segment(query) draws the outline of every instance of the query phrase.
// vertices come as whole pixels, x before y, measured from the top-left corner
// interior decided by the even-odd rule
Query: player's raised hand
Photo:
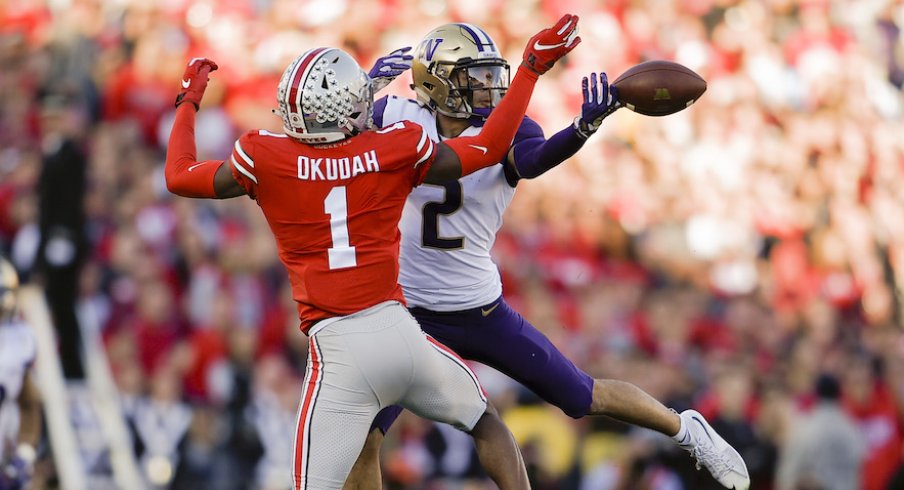
[[[579,136],[585,139],[597,131],[603,120],[622,106],[619,100],[617,87],[609,85],[607,76],[605,72],[600,72],[598,78],[596,73],[591,73],[589,77],[583,77],[582,82],[583,102],[581,108],[581,115],[575,118],[574,123],[575,130]]]
[[[196,111],[199,109],[202,97],[207,86],[210,72],[217,70],[218,66],[214,61],[206,58],[193,58],[186,67],[181,83],[181,90],[176,99],[175,106],[177,107],[184,102],[191,102],[195,107]]]
[[[522,64],[537,73],[542,75],[552,68],[557,61],[563,57],[582,41],[578,34],[578,25],[579,16],[566,14],[551,28],[544,29],[532,37],[524,51]]]
[[[368,74],[373,81],[373,86],[374,92],[378,92],[384,88],[396,78],[407,70],[411,68],[413,60],[413,56],[407,53],[412,49],[410,46],[398,49],[385,56],[378,58]]]

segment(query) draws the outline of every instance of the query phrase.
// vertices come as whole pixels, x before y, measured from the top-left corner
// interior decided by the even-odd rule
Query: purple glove
[[[0,490],[20,490],[26,488],[32,476],[32,463],[19,456],[15,456],[5,464],[0,472]]]
[[[411,46],[398,49],[385,56],[378,58],[368,74],[373,82],[373,89],[375,93],[383,89],[397,77],[412,67],[413,56],[406,53],[411,50]]]
[[[622,106],[618,99],[618,91],[616,87],[609,85],[607,75],[601,71],[598,82],[597,73],[591,73],[588,84],[588,77],[584,77],[582,81],[583,101],[581,108],[581,115],[574,119],[574,129],[581,138],[586,139],[597,131],[603,120]]]

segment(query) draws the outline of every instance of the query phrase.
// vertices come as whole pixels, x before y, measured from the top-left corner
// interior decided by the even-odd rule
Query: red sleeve
[[[193,106],[189,104],[182,104],[176,111],[176,117],[171,131],[167,148],[166,160],[164,172],[167,188],[170,192],[184,197],[201,198],[217,198],[214,186],[214,177],[222,161],[210,161],[198,162],[196,155],[194,124],[195,120],[195,111]]]
[[[413,186],[421,185],[436,157],[437,147],[423,127],[411,121],[401,121],[375,131],[378,134],[387,135],[386,153],[392,157],[388,159],[391,165],[414,170],[413,181]]]
[[[521,65],[517,71],[512,83],[499,105],[492,112],[479,134],[475,136],[459,137],[447,140],[443,142],[458,155],[462,166],[461,175],[463,176],[485,167],[500,163],[507,154],[527,109],[538,75]]]
[[[255,164],[252,155],[253,143],[252,136],[253,132],[245,132],[235,143],[229,162],[231,166],[232,174],[235,179],[245,190],[249,197],[256,200],[258,180],[255,171]]]

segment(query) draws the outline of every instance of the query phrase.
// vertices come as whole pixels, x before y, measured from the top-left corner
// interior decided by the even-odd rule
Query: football
[[[678,63],[662,60],[652,60],[634,66],[623,73],[612,83],[618,88],[619,100],[631,111],[650,116],[664,116],[678,112],[693,104],[705,91],[707,87],[706,81],[692,70]]]

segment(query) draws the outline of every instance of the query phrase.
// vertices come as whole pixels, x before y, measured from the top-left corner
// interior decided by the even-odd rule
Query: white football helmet
[[[350,55],[338,48],[317,48],[308,51],[294,60],[285,70],[278,87],[278,113],[283,120],[284,130],[288,135],[310,144],[320,144],[334,142],[355,135],[372,127],[373,93],[371,80]]]
[[[16,297],[19,284],[18,276],[14,267],[6,260],[0,257],[0,321],[6,321],[15,314],[17,302]]]
[[[440,113],[451,117],[464,118],[475,116],[486,117],[485,113],[475,113],[475,91],[487,91],[489,107],[495,107],[508,88],[510,80],[510,67],[500,53],[494,41],[481,29],[471,24],[454,23],[441,26],[428,33],[415,50],[412,66],[413,87],[420,103]]]

